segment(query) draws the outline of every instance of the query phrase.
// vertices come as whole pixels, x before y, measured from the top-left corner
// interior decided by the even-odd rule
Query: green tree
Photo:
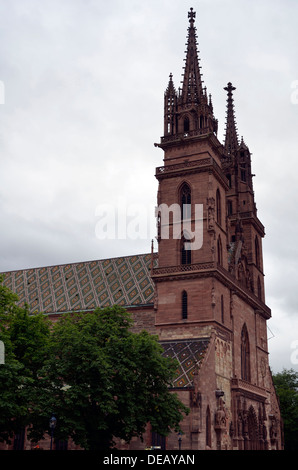
[[[285,450],[298,450],[298,372],[296,372],[292,369],[289,370],[283,369],[281,373],[273,374],[273,380],[280,403],[281,414],[284,426],[284,430]]]
[[[30,315],[29,310],[26,306],[22,308],[17,305],[18,297],[2,284],[4,279],[0,278],[0,339],[5,345],[5,363],[0,366],[0,441],[10,442],[11,437],[21,429],[29,425],[31,421],[32,399],[34,392],[39,386],[38,370],[43,366],[46,357],[47,345],[50,333],[49,324],[43,315]]]
[[[162,356],[162,349],[156,338],[144,331],[138,334],[131,333],[132,319],[128,312],[119,306],[95,310],[93,313],[69,314],[62,317],[53,327],[50,349],[50,357],[42,371],[40,382],[43,390],[36,399],[35,413],[43,417],[45,429],[49,415],[44,415],[44,407],[47,402],[47,409],[51,408],[57,419],[56,437],[62,439],[72,438],[75,443],[88,450],[101,450],[111,448],[114,443],[114,438],[120,438],[129,442],[133,436],[142,436],[149,421],[154,431],[166,436],[171,430],[178,431],[183,415],[189,411],[180,401],[176,394],[169,391],[177,366],[171,359]],[[44,429],[33,426],[31,435],[36,439],[42,436]]]

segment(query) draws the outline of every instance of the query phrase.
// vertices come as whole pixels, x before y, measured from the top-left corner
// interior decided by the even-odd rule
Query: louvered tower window
[[[182,317],[183,319],[187,319],[188,313],[188,298],[187,293],[188,292],[184,291],[182,293]]]
[[[190,242],[183,237],[181,241],[181,264],[183,265],[187,265],[191,264],[191,251],[190,249],[186,249],[186,245]]]
[[[182,220],[191,218],[191,190],[188,184],[184,183],[180,191],[180,196],[181,214]]]

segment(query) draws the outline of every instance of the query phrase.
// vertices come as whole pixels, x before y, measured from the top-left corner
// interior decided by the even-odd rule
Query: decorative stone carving
[[[215,414],[215,426],[214,426],[216,430],[221,430],[226,429],[227,416],[224,404],[226,404],[225,403],[221,397],[219,400],[219,407]]]
[[[213,230],[215,226],[215,200],[212,196],[211,198],[207,198],[207,203],[208,225],[208,230]]]

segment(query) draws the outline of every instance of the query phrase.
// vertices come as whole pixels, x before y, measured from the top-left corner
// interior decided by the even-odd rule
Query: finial
[[[190,12],[188,12],[188,18],[190,18],[189,21],[191,25],[193,25],[195,21],[196,14],[197,13],[193,11],[193,8],[190,8]]]
[[[243,135],[241,138],[240,148],[246,150],[248,150],[248,148],[244,141]]]
[[[209,106],[212,112],[213,112],[213,109],[212,96],[213,95],[209,94]]]
[[[168,87],[167,85],[166,93],[169,94],[174,94],[176,93],[173,81],[173,75],[174,74],[170,73],[169,78]]]
[[[232,85],[232,83],[230,82],[226,85],[228,86],[223,89],[229,92],[228,93],[228,94],[232,94],[233,91],[237,89]]]

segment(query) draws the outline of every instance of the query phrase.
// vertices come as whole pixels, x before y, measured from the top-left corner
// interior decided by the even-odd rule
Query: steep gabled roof
[[[154,287],[150,276],[151,260],[151,254],[144,254],[131,256],[69,264],[13,271],[4,273],[4,284],[19,296],[19,305],[28,304],[31,312],[58,313],[73,311],[92,310],[97,307],[102,307],[117,304],[127,307],[153,303]]]

